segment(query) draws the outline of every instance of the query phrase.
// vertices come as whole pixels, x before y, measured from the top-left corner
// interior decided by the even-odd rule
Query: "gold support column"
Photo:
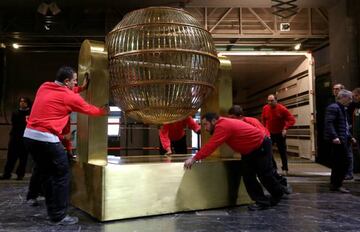
[[[215,89],[208,98],[201,108],[201,116],[208,112],[213,112],[218,114],[222,116],[226,116],[228,111],[233,103],[232,89],[231,62],[227,57],[223,56],[219,56],[220,64],[217,80],[215,84]],[[234,152],[226,145],[223,145],[215,151],[210,157],[214,158],[223,157],[233,157]],[[201,136],[202,145],[206,143],[210,137],[209,133],[202,133]]]
[[[79,62],[78,75],[79,83],[83,82],[85,75],[88,75],[90,79],[89,88],[81,94],[86,101],[97,106],[101,106],[108,104],[109,96],[109,78],[108,69],[107,52],[105,51],[104,42],[85,40],[82,44],[79,57]],[[107,165],[107,117],[93,117],[82,114],[78,114],[77,121],[77,149],[79,156],[79,161],[85,163],[90,163],[100,165]]]

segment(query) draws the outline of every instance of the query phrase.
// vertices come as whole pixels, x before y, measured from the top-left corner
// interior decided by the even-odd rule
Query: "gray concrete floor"
[[[354,181],[346,182],[345,186],[351,190],[351,194],[342,194],[328,191],[328,185],[330,170],[324,167],[306,160],[291,158],[289,164],[290,173],[288,180],[294,192],[276,206],[270,209],[261,211],[248,211],[247,206],[241,206],[235,207],[158,216],[115,221],[103,223],[99,222],[77,209],[70,207],[69,213],[80,218],[79,224],[68,226],[52,226],[47,223],[44,202],[38,207],[29,206],[24,199],[27,190],[28,176],[24,181],[9,180],[0,182],[0,232],[19,231],[29,232],[36,231],[103,231],[107,232],[118,231],[130,231],[134,232],[147,231],[164,231],[168,232],[179,231],[193,231],[200,232],[209,231],[213,232],[236,231],[351,231],[360,231],[360,176],[356,176]]]

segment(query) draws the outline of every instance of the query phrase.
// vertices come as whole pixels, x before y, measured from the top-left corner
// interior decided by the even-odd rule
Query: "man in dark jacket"
[[[10,137],[8,147],[7,160],[5,166],[3,175],[0,179],[10,179],[17,160],[20,160],[16,171],[17,176],[17,180],[22,180],[25,174],[26,165],[27,161],[28,153],[25,147],[23,139],[23,135],[26,125],[26,117],[29,116],[31,103],[29,98],[24,97],[19,97],[18,109],[12,113],[11,121],[12,127],[10,133]]]
[[[349,193],[349,190],[342,187],[343,181],[347,172],[348,165],[348,155],[351,150],[351,142],[355,142],[355,140],[352,136],[349,129],[349,125],[347,117],[347,113],[345,107],[351,103],[352,99],[352,93],[347,90],[341,90],[336,97],[336,102],[329,105],[326,110],[325,119],[325,131],[324,135],[326,140],[328,141],[331,147],[331,166],[332,170],[331,172],[330,189],[333,191],[338,191],[344,193]]]

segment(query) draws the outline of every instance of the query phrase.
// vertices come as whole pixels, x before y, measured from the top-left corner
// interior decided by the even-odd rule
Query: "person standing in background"
[[[334,84],[333,87],[332,92],[333,90],[333,95],[336,99],[336,97],[341,90],[345,89],[345,86],[343,84],[337,83],[338,84]]]
[[[347,153],[348,157],[348,165],[347,172],[344,179],[347,180],[351,180],[353,179],[354,163],[353,151],[350,147],[350,149]],[[335,102],[337,101],[336,98],[338,94],[340,91],[345,89],[345,87],[344,85],[340,83],[337,83],[333,85],[333,90],[332,88],[334,99],[335,97]],[[352,119],[351,121],[352,116],[352,112],[350,113],[349,111],[348,115],[348,122],[351,129]],[[351,105],[345,107],[345,110],[348,111],[348,107],[351,107],[352,103],[349,104]]]
[[[164,124],[159,130],[160,144],[160,155],[181,154],[187,154],[187,148],[185,128],[187,127],[191,129],[195,132],[199,134],[201,133],[201,128],[195,121],[191,116],[190,116],[185,119],[177,122],[168,124]]]
[[[350,191],[342,186],[344,178],[345,178],[349,165],[348,153],[351,151],[351,142],[356,142],[352,136],[350,132],[349,123],[348,123],[346,107],[351,103],[352,99],[352,92],[345,90],[341,90],[336,97],[336,102],[329,105],[326,110],[325,119],[325,128],[324,139],[330,143],[331,149],[331,167],[330,190],[333,191],[337,191],[343,193],[349,193]]]
[[[228,117],[233,118],[241,120],[259,129],[266,137],[270,138],[270,132],[263,126],[259,120],[253,117],[246,117],[242,108],[240,105],[233,105],[228,111]],[[287,180],[285,177],[278,174],[276,166],[276,163],[272,154],[273,153],[271,153],[273,165],[273,174],[276,179],[282,186],[283,187],[284,193],[289,194],[291,193],[291,187],[288,185]]]
[[[353,151],[353,167],[355,171],[360,171],[360,88],[355,88],[352,93],[353,93],[353,102],[351,102],[348,108],[348,119],[352,133],[353,137],[355,138],[357,143],[357,147]],[[350,178],[346,176],[345,179],[346,179]]]
[[[17,160],[20,160],[16,171],[17,176],[17,180],[22,180],[25,174],[26,164],[27,164],[28,152],[25,147],[23,139],[23,135],[26,125],[26,117],[30,115],[31,106],[31,102],[29,98],[25,97],[20,97],[18,104],[18,109],[12,113],[11,120],[12,127],[10,133],[10,137],[8,145],[7,161],[6,162],[3,174],[1,178],[2,180],[10,179]]]
[[[294,117],[285,106],[277,102],[277,98],[272,93],[267,97],[268,104],[263,107],[262,114],[262,121],[265,126],[269,131],[271,135],[272,144],[276,143],[280,156],[281,157],[283,174],[286,175],[288,174],[288,167],[287,152],[286,137],[288,129],[295,124],[295,119]]]

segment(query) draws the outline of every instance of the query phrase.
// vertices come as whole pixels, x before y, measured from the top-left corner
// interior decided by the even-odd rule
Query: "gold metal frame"
[[[150,156],[120,158],[117,164],[107,163],[106,133],[107,121],[105,117],[95,118],[79,116],[78,121],[78,141],[79,161],[73,164],[71,203],[76,207],[86,212],[101,221],[105,221],[186,211],[199,210],[245,204],[251,202],[240,180],[241,163],[239,159],[226,159],[218,157],[234,156],[221,148],[221,155],[212,155],[216,158],[206,160],[193,166],[191,170],[183,170],[183,161],[191,156],[175,156],[170,157]],[[108,101],[107,88],[107,79],[106,58],[103,42],[84,41],[79,58],[79,76],[80,82],[86,72],[90,72],[91,80],[90,87],[83,95],[88,102],[101,104]],[[231,80],[228,76],[232,66],[227,59],[223,58],[214,94],[204,106],[203,111],[209,110],[222,113],[232,102],[231,89]]]
[[[139,162],[139,158],[133,157],[128,158],[129,164],[109,164],[105,166],[78,163],[73,166],[73,175],[76,180],[73,185],[72,202],[75,206],[83,210],[99,220],[104,221],[137,217],[206,209],[250,203],[243,184],[240,185],[240,160],[210,160],[194,166],[191,171],[183,171],[183,162],[188,156],[182,157],[176,157],[174,162],[170,159],[154,162],[143,161]],[[150,156],[156,159],[163,159],[159,156]],[[139,163],[133,163],[132,159]]]

